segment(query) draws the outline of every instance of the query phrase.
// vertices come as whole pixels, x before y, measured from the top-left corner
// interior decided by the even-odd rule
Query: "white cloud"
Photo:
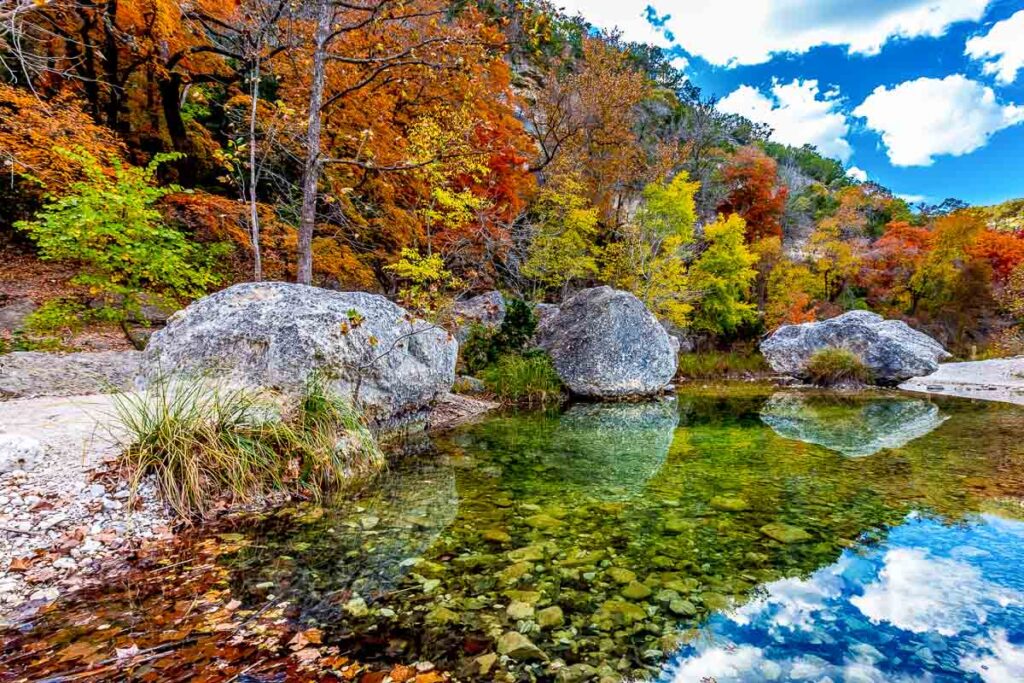
[[[852,166],[847,171],[847,176],[852,179],[862,183],[867,182],[868,178],[868,173],[864,170],[856,166]]]
[[[997,82],[1008,85],[1015,81],[1020,70],[1024,69],[1024,9],[1005,20],[996,23],[987,34],[971,38],[966,44],[965,54],[973,59],[984,62],[983,73],[990,75],[995,75]]]
[[[841,102],[838,91],[833,89],[822,93],[816,80],[795,80],[787,84],[775,82],[772,87],[770,97],[750,86],[743,85],[719,102],[719,109],[724,112],[742,115],[756,122],[766,123],[774,129],[773,140],[798,147],[809,142],[825,155],[847,161],[853,151],[845,137],[849,130],[846,116],[840,109]]]
[[[896,193],[896,197],[903,200],[909,204],[916,204],[928,202],[931,199],[926,195],[916,194]]]
[[[1004,629],[993,629],[990,638],[979,639],[976,644],[981,651],[964,656],[959,662],[962,669],[976,673],[986,683],[999,683],[1024,680],[1024,646],[1012,644],[1009,640]]]
[[[933,558],[924,550],[913,548],[896,548],[886,552],[883,567],[877,579],[865,587],[863,593],[850,599],[851,603],[873,622],[887,622],[899,628],[916,633],[934,632],[947,637],[954,636],[971,626],[986,623],[989,608],[1020,603],[1022,596],[1011,590],[985,581],[977,569],[964,563],[942,558]]]
[[[930,166],[937,155],[964,155],[984,146],[995,132],[1024,121],[1024,107],[999,103],[992,89],[956,73],[943,79],[921,78],[901,83],[891,88],[879,85],[852,114],[865,119],[869,128],[881,134],[891,162],[896,166]]]
[[[559,4],[571,12],[581,11],[592,23],[603,28],[619,27],[627,39],[667,46],[668,41],[660,30],[651,27],[644,17],[645,9],[650,3],[659,15],[671,15],[664,27],[673,34],[676,42],[689,52],[720,66],[759,64],[768,61],[774,53],[787,52],[802,53],[821,45],[846,46],[851,53],[871,55],[879,52],[883,45],[896,38],[937,37],[945,34],[951,24],[962,21],[980,21],[991,0],[861,0],[854,2],[811,0],[787,0],[783,2],[757,2],[749,0],[560,0]]]

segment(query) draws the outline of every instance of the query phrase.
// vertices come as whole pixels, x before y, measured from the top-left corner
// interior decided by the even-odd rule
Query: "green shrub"
[[[536,352],[525,355],[508,354],[499,358],[495,364],[485,369],[481,374],[481,378],[488,390],[504,401],[533,405],[542,405],[561,401],[564,397],[563,385],[548,356],[544,353]]]
[[[858,355],[848,349],[831,347],[819,350],[810,357],[806,366],[806,372],[809,380],[815,384],[826,386],[847,382],[869,382],[871,378],[871,373]]]
[[[143,477],[152,474],[165,501],[185,520],[207,515],[215,502],[226,496],[234,502],[246,503],[274,491],[288,490],[317,499],[347,483],[360,481],[383,466],[383,455],[361,416],[344,402],[328,394],[320,381],[311,382],[294,415],[282,420],[278,407],[245,390],[226,388],[202,382],[165,381],[156,383],[148,392],[119,394],[115,398],[115,414],[129,442],[120,459],[130,477],[132,491],[136,492]]]
[[[530,305],[521,299],[511,298],[506,301],[506,312],[503,322],[495,331],[477,323],[471,324],[466,341],[460,346],[460,356],[465,371],[473,375],[498,362],[499,358],[505,355],[519,353],[526,349],[537,327],[537,319]]]
[[[690,379],[709,379],[738,378],[765,373],[770,369],[761,354],[756,352],[749,353],[727,352],[709,352],[704,353],[680,354],[678,362],[677,376]]]
[[[174,298],[194,298],[202,295],[221,281],[217,264],[228,248],[223,245],[206,246],[190,241],[185,234],[167,225],[156,205],[165,195],[181,190],[175,186],[156,186],[156,171],[161,163],[178,158],[177,154],[159,154],[145,167],[135,167],[111,159],[113,173],[108,175],[98,160],[85,150],[72,151],[57,149],[57,153],[81,166],[86,178],[52,196],[33,221],[18,221],[15,226],[29,235],[39,248],[39,257],[45,260],[75,261],[81,264],[81,271],[72,282],[89,288],[91,292],[121,302],[125,311],[138,310],[138,293],[149,290]]]

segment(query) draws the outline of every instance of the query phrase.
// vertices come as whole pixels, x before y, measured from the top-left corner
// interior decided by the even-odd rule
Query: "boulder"
[[[460,343],[464,342],[468,337],[471,327],[476,323],[492,330],[500,327],[505,318],[506,310],[505,302],[501,293],[497,291],[492,291],[471,298],[467,300],[456,302],[453,308],[453,312],[458,322],[456,337]]]
[[[320,377],[331,392],[357,404],[376,425],[390,427],[422,418],[431,403],[449,390],[454,381],[457,344],[449,333],[414,316],[382,296],[359,292],[339,292],[301,285],[277,282],[239,284],[204,298],[172,316],[165,328],[154,333],[143,355],[142,374],[145,383],[172,376],[197,377],[222,380],[233,385],[291,396],[299,395],[312,377]]]
[[[538,303],[534,305],[533,310],[538,326],[542,324],[544,321],[557,316],[560,311],[560,306],[548,303]]]
[[[633,294],[604,286],[581,291],[562,304],[557,315],[546,317],[538,327],[536,338],[539,347],[548,353],[561,379],[574,394],[597,398],[620,398],[653,395],[662,392],[674,376],[677,368],[678,341],[669,335],[651,312]]]
[[[22,328],[26,320],[32,313],[36,311],[37,307],[33,301],[27,298],[21,297],[16,298],[0,295],[0,332],[13,332]]]
[[[135,351],[120,352],[108,351],[59,354],[37,352],[17,352],[0,356],[0,399],[26,398],[48,396],[66,396],[112,392],[131,389],[139,370],[140,353]]]
[[[939,368],[939,361],[950,356],[937,341],[897,320],[887,320],[877,314],[866,311],[852,311],[827,320],[781,327],[761,343],[760,349],[770,366],[778,373],[804,378],[806,365],[815,352],[829,347],[844,348],[856,353],[871,371],[876,382],[882,384],[895,384],[913,377],[931,374]]]

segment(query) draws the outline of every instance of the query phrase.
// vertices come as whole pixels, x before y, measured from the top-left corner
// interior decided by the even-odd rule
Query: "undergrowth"
[[[848,349],[831,347],[821,349],[813,354],[807,362],[806,371],[809,380],[813,383],[818,385],[827,386],[850,382],[865,383],[871,381],[871,373],[858,355]]]
[[[497,362],[480,372],[480,378],[490,392],[503,401],[533,405],[544,405],[561,401],[565,395],[563,385],[548,356],[543,353],[532,353],[524,355],[508,354],[500,357]]]
[[[752,375],[762,374],[771,371],[761,353],[740,353],[734,352],[715,352],[684,354],[679,355],[677,375],[681,377],[691,379],[707,379],[740,378]]]
[[[174,381],[159,381],[147,392],[118,394],[115,399],[116,418],[127,435],[127,445],[120,462],[126,468],[134,496],[144,476],[153,475],[163,498],[178,515],[187,520],[207,516],[216,502],[226,497],[231,503],[248,503],[276,491],[288,491],[317,500],[342,486],[362,481],[383,467],[384,456],[360,413],[327,391],[322,381],[311,381],[292,416],[281,417],[278,407],[247,390],[229,388],[200,381]]]

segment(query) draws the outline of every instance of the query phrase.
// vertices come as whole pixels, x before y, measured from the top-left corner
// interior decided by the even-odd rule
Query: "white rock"
[[[34,468],[43,457],[44,451],[42,444],[36,439],[27,436],[15,434],[0,434],[0,473],[9,472],[14,477],[21,477],[25,475],[25,470]]]

